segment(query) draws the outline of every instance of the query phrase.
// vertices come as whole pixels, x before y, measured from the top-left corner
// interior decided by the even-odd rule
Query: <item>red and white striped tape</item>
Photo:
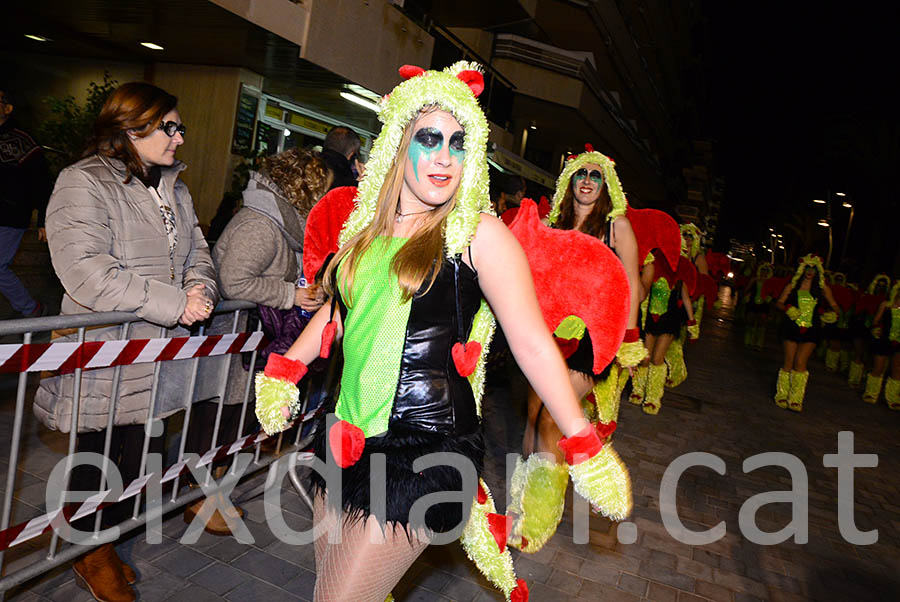
[[[69,373],[79,368],[86,369],[102,368],[125,365],[231,354],[256,350],[264,345],[265,340],[262,332],[218,335],[126,340],[25,344],[0,344],[0,373],[14,373],[58,370],[62,373]]]
[[[158,478],[161,484],[172,481],[188,468],[187,460],[182,460],[165,470],[161,476],[154,474],[145,475],[136,479],[126,486],[121,495],[113,499],[109,499],[111,491],[101,491],[82,502],[65,505],[61,508],[10,527],[0,532],[0,552],[35,538],[53,528],[60,528],[62,521],[71,522],[92,514],[105,507],[134,497],[140,493],[153,478]],[[269,437],[263,430],[240,438],[230,444],[225,444],[209,450],[197,460],[195,467],[201,467],[235,454],[264,440]],[[317,418],[323,411],[322,407],[314,411],[296,416],[292,424],[301,424]],[[310,458],[313,452],[296,452]]]

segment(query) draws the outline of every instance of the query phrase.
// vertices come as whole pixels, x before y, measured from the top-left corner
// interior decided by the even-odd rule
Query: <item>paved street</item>
[[[800,416],[777,408],[770,399],[780,355],[772,332],[764,354],[743,349],[727,308],[707,316],[701,341],[686,348],[689,379],[676,390],[667,392],[659,416],[645,416],[636,405],[623,404],[614,445],[630,469],[634,488],[636,544],[621,544],[605,522],[592,519],[591,544],[574,545],[570,511],[556,536],[536,555],[516,554],[516,569],[529,583],[532,601],[701,602],[900,600],[900,470],[898,432],[900,413],[862,403],[841,377],[825,374],[823,363],[814,359],[804,411]],[[164,522],[164,544],[147,545],[141,533],[118,546],[120,555],[138,569],[140,600],[241,601],[311,600],[314,577],[313,546],[291,547],[278,540],[265,524],[262,498],[243,503],[255,544],[245,545],[204,534],[196,545],[181,545],[176,541],[186,528],[179,512]],[[745,475],[741,462],[757,453],[784,451],[799,457],[809,475],[809,543],[758,546],[740,535],[737,513],[746,499],[761,492],[790,489],[790,474],[782,467],[764,467]],[[476,601],[501,600],[454,545],[430,548],[394,591],[399,601]],[[515,376],[508,382],[496,377],[484,406],[489,445],[488,480],[497,499],[504,499],[503,475],[504,453],[519,446],[522,429],[522,382]],[[724,460],[727,471],[724,477],[703,466],[689,469],[681,478],[677,496],[679,515],[689,529],[704,530],[724,520],[728,533],[717,542],[700,547],[679,543],[666,532],[659,514],[660,479],[670,462],[686,452],[713,453]],[[879,467],[855,469],[855,523],[862,532],[878,528],[878,543],[866,547],[846,544],[837,527],[837,469],[823,467],[823,455],[837,452],[838,431],[853,431],[856,453],[878,454]],[[32,424],[26,427],[32,452],[21,464],[24,482],[16,496],[38,507],[45,472],[60,449],[58,435],[40,431]],[[76,586],[66,566],[10,595],[11,600],[78,602],[91,598]],[[282,500],[288,525],[297,529],[309,527],[309,513],[285,482]],[[788,504],[763,505],[756,522],[765,531],[777,531],[791,520]],[[12,411],[9,388],[3,389],[2,436],[6,438]],[[262,474],[241,486],[245,492],[261,481]]]

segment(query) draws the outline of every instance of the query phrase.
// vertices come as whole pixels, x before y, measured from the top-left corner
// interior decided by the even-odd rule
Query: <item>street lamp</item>
[[[841,258],[841,264],[845,263],[844,262],[848,246],[850,233],[853,221],[855,209],[853,204],[846,200],[843,200],[842,207],[850,209],[849,219],[844,241]],[[845,193],[835,193],[839,196],[846,197]]]
[[[817,204],[825,204],[826,202],[825,200],[821,199],[813,199],[813,202]]]

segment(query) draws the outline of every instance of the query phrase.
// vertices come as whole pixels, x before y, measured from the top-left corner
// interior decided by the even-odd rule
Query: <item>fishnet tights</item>
[[[408,569],[429,543],[414,536],[410,539],[401,527],[382,529],[373,516],[366,520],[349,523],[332,509],[328,508],[325,496],[317,496],[314,501],[314,521],[321,534],[315,541],[316,579],[313,602],[383,602]],[[336,531],[340,531],[340,543],[331,543],[331,536]]]

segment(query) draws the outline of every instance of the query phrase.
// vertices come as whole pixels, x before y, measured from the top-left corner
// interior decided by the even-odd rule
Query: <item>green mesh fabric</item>
[[[401,293],[396,276],[390,271],[391,260],[407,239],[401,238],[378,238],[359,260],[350,293],[341,287],[341,295],[348,304],[348,311],[343,323],[344,329],[343,345],[344,359],[340,394],[336,408],[336,416],[361,428],[367,438],[386,432],[395,397],[406,330],[411,307],[411,302],[402,302]]]
[[[668,282],[665,278],[659,278],[652,284],[649,299],[649,313],[656,315],[661,315],[665,314],[668,308],[669,299],[671,292]]]
[[[896,342],[900,342],[900,308],[891,308],[891,324],[889,336],[890,340]]]
[[[811,327],[813,324],[813,314],[817,301],[808,291],[799,290],[798,293],[798,302],[800,313],[800,317],[796,320],[796,324],[801,327]]]

